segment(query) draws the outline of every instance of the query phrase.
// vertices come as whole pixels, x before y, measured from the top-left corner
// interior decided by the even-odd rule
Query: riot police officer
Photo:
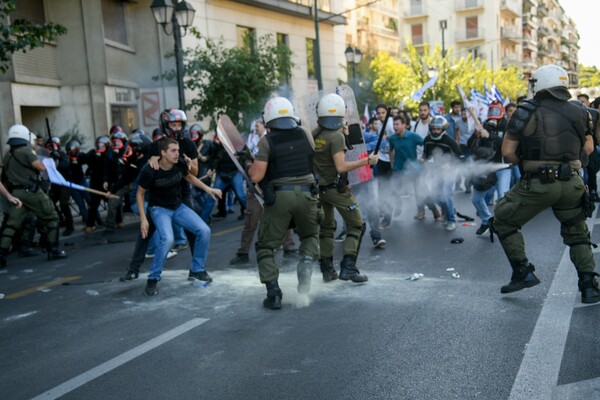
[[[346,225],[347,229],[344,244],[344,255],[340,265],[339,279],[357,282],[364,282],[368,280],[367,276],[360,273],[356,266],[356,262],[362,238],[366,229],[357,201],[347,186],[343,184],[344,179],[343,174],[367,164],[374,165],[378,163],[378,155],[372,154],[365,158],[349,162],[345,161],[346,144],[343,131],[347,129],[344,124],[346,108],[343,98],[336,94],[327,94],[321,98],[317,106],[318,127],[313,133],[315,144],[314,168],[319,177],[319,198],[324,214],[324,219],[321,225],[320,234],[320,268],[325,282],[337,279],[338,275],[333,266],[333,259],[334,235],[336,228],[334,208],[338,210]]]
[[[23,207],[17,207],[14,203],[10,203],[8,220],[0,238],[0,267],[6,266],[6,259],[16,231],[18,231],[29,212],[34,213],[42,223],[49,242],[47,253],[48,260],[67,258],[65,252],[58,249],[58,237],[59,221],[57,213],[51,200],[40,187],[39,173],[45,171],[45,167],[31,146],[31,133],[26,126],[18,124],[11,127],[8,132],[8,143],[11,151],[4,157],[4,169],[3,174],[5,178],[7,188],[13,196],[22,202]]]
[[[258,266],[261,282],[265,284],[267,289],[267,296],[263,303],[264,307],[271,309],[281,309],[282,293],[278,285],[279,269],[274,258],[275,251],[281,244],[290,225],[294,223],[300,238],[300,260],[297,265],[298,289],[299,293],[307,293],[310,289],[310,282],[313,264],[318,257],[318,236],[316,183],[313,173],[314,142],[308,131],[299,126],[291,103],[283,97],[276,97],[267,102],[264,109],[263,117],[268,133],[260,139],[254,162],[249,170],[249,177],[263,188],[265,207],[260,222],[256,249]]]
[[[520,230],[522,226],[546,208],[551,207],[555,216],[561,222],[561,233],[564,243],[570,247],[570,258],[578,272],[582,303],[594,303],[600,301],[595,264],[590,242],[590,236],[585,219],[589,211],[585,185],[579,171],[582,166],[580,157],[593,151],[593,141],[590,129],[590,117],[585,109],[569,102],[570,95],[567,89],[568,75],[564,69],[556,65],[547,65],[539,68],[530,79],[530,87],[534,99],[522,101],[510,119],[502,147],[502,154],[507,162],[520,164],[524,174],[522,180],[510,189],[496,207],[493,228],[498,236],[512,268],[511,282],[501,288],[501,293],[509,293],[540,284],[539,280],[534,273],[535,269],[526,256],[523,236]]]

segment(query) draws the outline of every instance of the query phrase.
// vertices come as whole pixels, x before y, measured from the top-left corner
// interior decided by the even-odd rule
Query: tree
[[[15,0],[6,0],[0,2],[0,21],[4,22],[0,30],[0,72],[4,73],[10,68],[11,55],[16,52],[20,51],[25,52],[34,48],[41,47],[46,43],[52,41],[61,35],[66,34],[67,30],[64,26],[50,22],[41,24],[21,19],[17,19],[10,21],[11,14],[15,11]]]
[[[195,115],[199,119],[206,117],[215,117],[221,113],[227,114],[240,129],[249,126],[251,119],[259,116],[266,101],[291,74],[293,65],[291,61],[291,50],[283,44],[276,44],[272,35],[266,35],[255,39],[250,36],[246,36],[243,47],[226,48],[222,39],[216,43],[193,28],[191,31],[199,43],[195,48],[187,50],[184,55],[185,71],[185,87],[196,92],[194,99],[189,103],[188,108],[197,110]]]
[[[587,87],[600,86],[600,71],[594,66],[587,66],[579,65],[579,73],[578,77],[579,81],[579,87]]]
[[[448,49],[446,57],[442,57],[442,48],[438,45],[432,49],[428,46],[424,47],[423,53],[419,54],[414,46],[409,43],[406,51],[402,57],[404,62],[392,57],[387,53],[381,52],[371,61],[371,68],[374,72],[376,77],[372,88],[378,96],[388,104],[395,105],[402,103],[409,109],[416,109],[418,102],[409,98],[429,80],[429,73],[430,69],[439,75],[436,84],[425,92],[423,99],[428,100],[435,98],[443,101],[447,106],[453,100],[460,98],[456,88],[459,83],[466,91],[473,88],[483,93],[485,79],[490,86],[494,82],[503,96],[515,99],[526,90],[526,85],[516,67],[492,70],[487,68],[485,61],[467,56],[459,58],[453,57],[453,48]]]

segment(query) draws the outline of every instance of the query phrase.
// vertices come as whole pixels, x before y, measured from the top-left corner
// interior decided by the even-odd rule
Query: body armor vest
[[[585,142],[586,124],[587,118],[581,108],[568,102],[552,99],[543,99],[535,111],[537,123],[533,134],[523,136],[523,155],[525,160],[540,161],[573,161],[579,159],[581,150]]]
[[[314,151],[309,142],[305,132],[302,128],[298,127],[291,130],[272,130],[266,135],[269,142],[269,161],[267,171],[267,180],[272,181],[279,178],[304,176],[313,173],[313,163]]]

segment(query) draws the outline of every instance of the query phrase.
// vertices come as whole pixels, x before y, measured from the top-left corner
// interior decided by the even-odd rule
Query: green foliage
[[[579,65],[579,75],[578,73],[579,85],[581,87],[587,87],[600,86],[600,71],[594,66],[587,66]]]
[[[283,44],[277,44],[272,35],[266,35],[253,40],[246,40],[242,48],[226,48],[222,39],[217,42],[203,36],[198,30],[191,29],[199,44],[194,48],[184,52],[185,76],[185,86],[197,93],[186,108],[196,110],[195,118],[215,117],[221,113],[227,114],[240,129],[248,126],[252,119],[260,115],[266,101],[287,77],[291,76],[293,65],[291,58],[291,50]],[[167,78],[175,78],[173,72]]]
[[[429,74],[430,70],[438,72],[438,79],[435,85],[424,93],[422,100],[431,100],[435,98],[443,101],[447,109],[451,100],[460,99],[455,85],[460,84],[467,92],[471,87],[483,93],[485,79],[490,86],[494,82],[504,98],[508,97],[514,100],[521,94],[526,92],[526,84],[516,67],[492,70],[487,68],[485,61],[467,56],[459,58],[454,57],[452,47],[447,52],[446,57],[442,57],[442,50],[439,45],[431,49],[426,45],[422,54],[418,53],[415,47],[409,43],[403,57],[404,63],[384,52],[379,52],[370,65],[376,77],[373,83],[373,89],[376,95],[388,104],[397,106],[403,103],[408,110],[416,110],[418,103],[409,97],[420,88],[430,79]]]
[[[10,67],[11,55],[16,52],[20,51],[25,52],[34,48],[41,47],[46,43],[52,41],[59,36],[66,34],[67,28],[52,22],[41,24],[21,19],[17,19],[8,24],[6,22],[15,10],[15,4],[14,0],[0,1],[0,21],[4,21],[0,29],[0,72],[5,73]]]

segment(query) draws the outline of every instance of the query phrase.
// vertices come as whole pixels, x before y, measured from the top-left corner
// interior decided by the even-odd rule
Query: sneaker
[[[424,209],[420,209],[419,211],[418,209],[416,216],[415,214],[414,219],[421,220],[425,218],[425,211]]]
[[[178,254],[176,251],[170,250],[167,254],[166,260],[167,258],[167,260],[172,258],[176,256]],[[154,258],[154,256],[156,255],[147,253],[146,255],[145,253],[145,258],[151,259],[149,258]]]
[[[213,281],[213,280],[206,271],[201,271],[195,272],[189,271],[188,280],[188,281],[192,281],[197,280],[204,281],[209,283]]]
[[[185,243],[179,244],[174,246],[171,250],[177,252],[184,250],[188,248],[188,244],[186,241]]]
[[[346,238],[346,233],[342,231],[339,235],[334,238],[334,242],[344,242]]]
[[[374,248],[378,248],[381,249],[385,247],[386,243],[387,242],[383,239],[374,239],[372,240],[373,242]]]
[[[136,272],[127,271],[124,275],[119,278],[119,281],[124,282],[133,281],[131,280],[138,279],[139,274]]]
[[[145,256],[145,258],[152,259],[150,258],[154,258],[154,254],[152,254],[146,253]]]
[[[94,230],[94,228],[92,227],[87,226],[84,230],[85,233],[87,234],[91,234]]]
[[[447,230],[445,231],[454,231],[456,228],[456,224],[453,222],[448,222],[445,229]]]
[[[229,264],[232,265],[238,265],[249,264],[250,262],[250,260],[248,254],[236,254],[236,256],[232,259],[230,260]]]
[[[482,236],[488,233],[489,231],[489,226],[488,224],[484,224],[482,223],[480,227],[477,229],[476,234],[478,236]]]
[[[157,285],[158,281],[153,279],[148,279],[147,282],[144,292],[146,295],[151,296],[158,294],[158,292]]]

